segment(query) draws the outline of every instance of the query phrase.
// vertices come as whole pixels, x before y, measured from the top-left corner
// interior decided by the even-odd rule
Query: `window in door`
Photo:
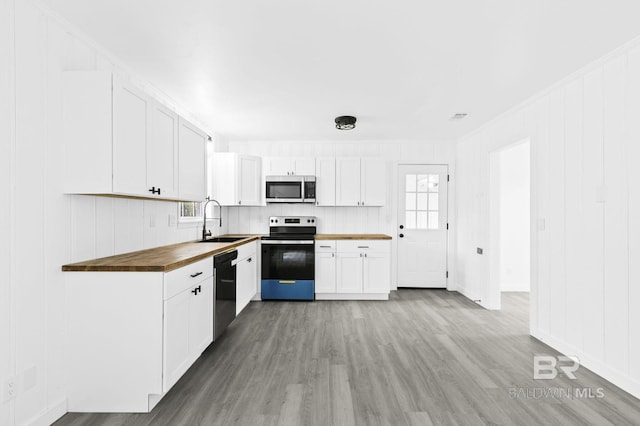
[[[407,229],[424,229],[435,230],[439,229],[439,175],[435,174],[407,174],[405,186],[405,225]]]

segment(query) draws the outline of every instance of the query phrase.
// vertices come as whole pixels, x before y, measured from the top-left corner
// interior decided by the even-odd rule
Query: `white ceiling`
[[[244,0],[44,0],[51,7],[129,65],[131,69],[179,102],[214,130],[231,140],[455,139],[639,34],[640,1],[636,0]],[[349,114],[359,118],[355,131],[337,131],[333,126],[334,116]],[[470,112],[469,118],[455,122],[448,119],[456,112]]]

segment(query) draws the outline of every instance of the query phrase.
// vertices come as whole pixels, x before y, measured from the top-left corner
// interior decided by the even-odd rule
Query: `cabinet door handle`
[[[198,272],[194,274],[189,275],[193,278],[197,277],[198,276],[203,274],[203,272]]]
[[[364,200],[363,202],[362,200],[361,205],[364,206],[365,204]]]
[[[331,246],[324,245],[320,245],[320,248],[331,248]]]
[[[368,246],[357,246],[357,248],[371,248]]]
[[[336,254],[332,253],[332,258],[336,256],[334,255]]]
[[[238,204],[241,205],[242,201],[240,200],[239,199]]]
[[[199,285],[198,287],[194,288],[191,292],[195,295],[197,295],[200,291],[201,293],[201,286]]]
[[[247,259],[248,264],[249,263],[252,262],[252,258],[251,257]]]
[[[364,255],[365,259],[367,256],[366,252]]]
[[[152,194],[156,194],[160,195],[161,191],[161,189],[159,188],[156,189],[155,186],[148,190],[148,191],[152,193]]]

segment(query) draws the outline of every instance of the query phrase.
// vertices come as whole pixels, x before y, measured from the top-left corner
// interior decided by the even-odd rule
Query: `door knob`
[[[399,237],[402,238],[404,237],[404,234],[400,233],[402,234],[399,234]]]

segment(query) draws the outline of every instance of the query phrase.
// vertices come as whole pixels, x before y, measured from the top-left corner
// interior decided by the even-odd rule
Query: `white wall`
[[[10,200],[10,208],[0,209],[0,267],[3,272],[0,287],[0,425],[27,425],[35,421],[48,424],[66,411],[65,376],[65,296],[62,264],[198,238],[199,229],[192,227],[182,228],[168,225],[169,215],[177,215],[177,203],[64,195],[62,178],[66,161],[61,125],[61,74],[63,70],[115,69],[126,75],[130,73],[109,55],[29,0],[0,0],[0,174],[0,200]],[[4,392],[8,377],[16,377],[17,396],[7,401]],[[131,75],[147,92],[159,96],[158,91]],[[15,105],[13,99],[11,77],[15,74]],[[10,53],[15,34],[15,60]],[[164,98],[166,105],[177,109],[170,101]],[[12,25],[15,6],[15,33]]]
[[[6,397],[5,390],[6,381],[11,373],[13,360],[11,324],[12,294],[12,288],[10,284],[13,275],[11,243],[12,233],[12,223],[11,219],[13,210],[11,161],[14,141],[12,125],[13,121],[13,54],[12,49],[13,29],[13,18],[12,3],[8,0],[0,0],[0,198],[3,202],[3,208],[0,208],[0,269],[3,275],[0,281],[0,425],[9,424],[12,413],[12,405],[4,402]]]
[[[530,291],[530,185],[530,168],[529,145],[528,141],[505,149],[498,152],[499,160],[499,238],[500,242],[499,279],[501,291]]]
[[[229,207],[229,232],[268,233],[268,217],[274,215],[309,215],[318,217],[318,233],[383,233],[392,236],[392,288],[396,288],[397,266],[397,222],[397,164],[448,164],[452,180],[449,187],[449,211],[453,212],[452,205],[455,198],[455,144],[450,142],[401,140],[396,142],[365,141],[357,142],[319,141],[312,142],[229,141],[229,151],[260,156],[305,157],[381,157],[388,160],[387,199],[385,207],[319,207],[307,205],[270,205],[266,207]],[[450,237],[449,260],[452,265],[455,240]],[[450,230],[450,236],[456,232],[453,225]],[[455,222],[451,212],[449,222]],[[451,276],[450,282],[456,282]]]
[[[456,159],[458,172],[457,200],[458,218],[457,246],[458,286],[461,292],[485,304],[490,298],[489,256],[476,254],[476,247],[486,247],[488,241],[489,207],[487,192],[489,152],[529,136],[531,141],[532,202],[531,267],[531,334],[566,354],[579,356],[584,365],[640,398],[640,262],[640,187],[633,182],[640,182],[640,119],[640,40],[636,40],[555,85],[543,93],[508,112],[484,127],[458,142]]]

